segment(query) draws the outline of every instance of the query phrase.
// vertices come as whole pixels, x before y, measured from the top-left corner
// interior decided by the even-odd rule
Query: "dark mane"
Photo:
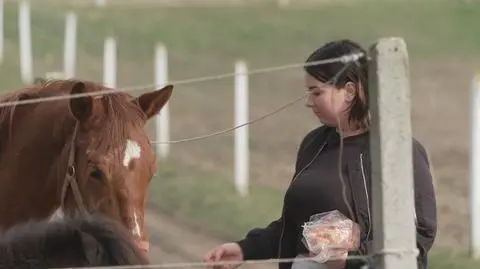
[[[68,217],[59,221],[50,222],[46,220],[35,222],[28,222],[9,229],[0,240],[0,268],[33,268],[48,268],[94,266],[133,265],[143,265],[148,263],[134,243],[125,228],[116,222],[99,215],[92,215],[84,217]]]
[[[116,92],[107,94],[94,96],[96,110],[94,111],[96,120],[102,127],[104,135],[100,135],[92,146],[100,151],[109,152],[117,152],[110,147],[119,145],[128,139],[128,130],[135,128],[140,128],[142,123],[147,119],[145,115],[142,111],[133,101],[132,96],[124,92]],[[38,80],[34,85],[8,93],[0,98],[0,103],[13,102],[24,100],[30,100],[68,94],[73,84],[79,80]],[[0,137],[1,143],[7,143],[11,137],[12,127],[15,115],[15,111],[21,107],[24,109],[33,109],[40,105],[51,106],[51,102],[62,102],[68,105],[69,99],[65,99],[58,101],[50,101],[38,103],[0,107]],[[89,81],[82,81],[85,85],[86,90],[92,93],[111,89],[99,84]],[[73,121],[72,116],[68,110],[68,106],[64,105],[62,110],[55,113],[60,117],[63,116]],[[118,155],[113,157],[120,158]],[[0,144],[0,153],[2,148]]]

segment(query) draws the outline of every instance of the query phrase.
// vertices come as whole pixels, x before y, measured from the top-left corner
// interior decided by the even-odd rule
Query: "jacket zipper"
[[[366,239],[367,241],[370,235],[372,223],[371,224],[371,220],[370,201],[369,196],[366,179],[363,161],[363,153],[361,153],[360,156],[360,160],[361,172],[363,181],[364,189],[366,197],[367,204],[368,220],[368,227]]]
[[[293,178],[291,184],[308,168],[324,149],[327,143],[327,141],[325,141],[319,149],[312,159],[306,166],[301,169],[299,173]],[[278,251],[277,254],[277,258],[281,258],[281,253],[282,241],[285,229],[285,205],[282,210],[282,227],[280,236],[279,241]]]

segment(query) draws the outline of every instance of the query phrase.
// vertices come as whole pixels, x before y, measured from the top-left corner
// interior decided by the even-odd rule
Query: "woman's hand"
[[[214,264],[211,266],[214,269],[234,269],[240,266],[243,259],[243,253],[241,247],[236,243],[226,243],[221,245],[214,248],[205,254],[204,259],[205,262]],[[214,265],[218,262],[231,262],[233,263],[218,265]]]

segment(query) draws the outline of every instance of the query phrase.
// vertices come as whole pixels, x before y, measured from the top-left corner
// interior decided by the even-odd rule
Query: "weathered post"
[[[370,92],[369,99],[372,119],[371,136],[372,188],[373,218],[373,234],[374,238],[373,249],[375,268],[384,269],[416,269],[416,242],[414,216],[414,191],[412,154],[411,108],[408,55],[406,45],[402,38],[382,38],[370,48],[369,80]]]

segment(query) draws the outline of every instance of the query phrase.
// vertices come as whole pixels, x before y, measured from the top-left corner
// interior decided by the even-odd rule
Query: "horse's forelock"
[[[97,152],[104,154],[109,153],[113,154],[116,162],[121,161],[123,151],[119,150],[124,147],[127,140],[131,139],[130,135],[139,131],[143,132],[143,126],[146,120],[145,116],[140,107],[131,101],[132,97],[124,93],[117,93],[113,94],[108,94],[94,99],[95,105],[98,109],[94,110],[93,120],[95,121],[96,128],[92,129],[91,137],[95,139],[90,139],[91,143],[90,147]]]

